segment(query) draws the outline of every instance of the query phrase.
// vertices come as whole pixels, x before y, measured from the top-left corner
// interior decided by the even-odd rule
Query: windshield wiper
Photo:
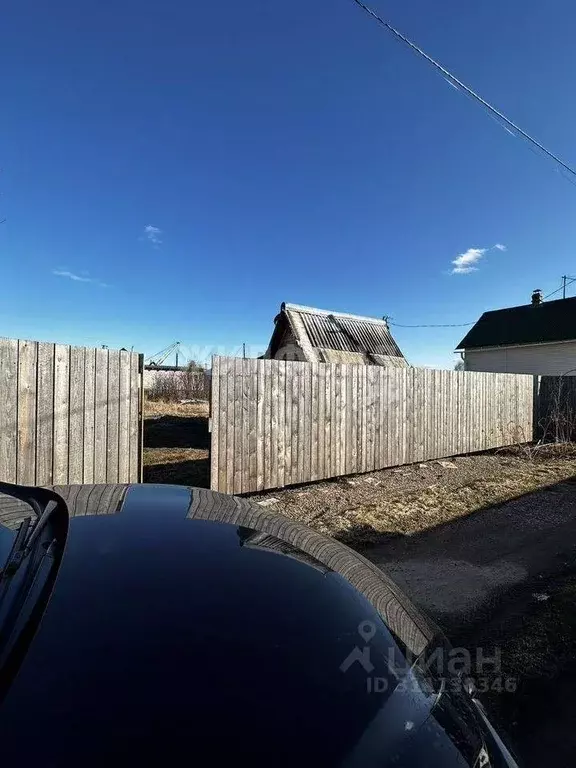
[[[17,570],[23,559],[27,540],[28,532],[32,524],[32,518],[28,517],[24,519],[19,527],[10,552],[6,560],[4,567],[0,569],[0,583],[7,577],[12,576]]]
[[[6,588],[6,582],[12,578],[31,553],[48,525],[51,529],[50,534],[55,544],[60,543],[62,548],[66,538],[68,526],[68,511],[64,500],[56,493],[47,489],[16,485],[0,482],[0,493],[12,496],[28,504],[32,509],[35,515],[35,520],[30,516],[24,518],[17,532],[10,552],[4,565],[0,570],[0,604],[5,596]]]
[[[65,501],[56,493],[47,489],[21,486],[0,482],[0,493],[9,495],[27,503],[35,513],[35,521],[32,516],[24,518],[16,534],[10,553],[0,574],[0,701],[14,676],[38,627],[54,585],[62,557],[67,536],[69,517]]]
[[[13,575],[32,548],[48,522],[55,518],[57,528],[67,528],[68,520],[68,513],[65,502],[58,494],[45,488],[22,486],[0,482],[0,493],[12,496],[28,504],[32,509],[37,519],[28,517],[23,520],[19,528],[10,553],[3,568],[0,568],[0,581],[7,576]]]

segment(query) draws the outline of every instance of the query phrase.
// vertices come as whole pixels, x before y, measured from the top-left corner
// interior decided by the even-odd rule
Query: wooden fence
[[[122,350],[95,349],[32,341],[0,339],[0,479],[9,482],[42,485],[78,483],[110,483],[139,482],[141,478],[142,391],[140,355]]]
[[[211,413],[211,488],[228,493],[244,493],[477,451],[531,440],[533,420],[533,377],[529,375],[446,371],[410,368],[390,369],[374,366],[308,363],[214,357],[212,373]]]

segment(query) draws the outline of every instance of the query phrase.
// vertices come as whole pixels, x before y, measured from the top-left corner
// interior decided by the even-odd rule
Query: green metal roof
[[[576,297],[535,304],[531,304],[485,312],[458,345],[456,349],[466,349],[495,346],[503,346],[576,340]]]

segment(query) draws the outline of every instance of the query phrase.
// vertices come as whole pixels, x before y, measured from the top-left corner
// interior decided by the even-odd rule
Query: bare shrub
[[[147,391],[147,398],[151,400],[160,400],[168,402],[178,402],[182,400],[208,400],[210,388],[210,377],[206,371],[195,364],[191,364],[186,371],[158,371],[155,376],[152,385]]]
[[[540,433],[540,443],[570,443],[576,439],[576,389],[574,385],[574,378],[561,377],[543,377],[540,384],[539,401],[539,414],[538,425]]]
[[[537,440],[524,434],[524,430],[512,422],[507,426],[513,445],[504,447],[498,451],[531,460],[570,457],[576,454],[576,397],[576,382],[573,378],[561,377],[542,377],[537,395]]]
[[[532,436],[526,435],[523,427],[512,421],[508,423],[506,430],[510,437],[510,444],[495,449],[496,454],[513,456],[528,460],[532,460],[537,457],[535,450],[537,446],[533,441]]]

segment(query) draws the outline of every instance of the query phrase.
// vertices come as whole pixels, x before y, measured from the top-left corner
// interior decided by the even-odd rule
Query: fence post
[[[540,428],[539,424],[540,418],[540,383],[541,377],[538,375],[533,375],[533,405],[532,409],[533,413],[533,421],[532,438],[536,443],[540,438]]]
[[[139,406],[140,404],[139,421],[138,450],[138,474],[139,482],[143,483],[143,459],[144,437],[144,420],[145,400],[144,377],[144,355],[139,353],[138,358],[139,388],[140,388]]]

